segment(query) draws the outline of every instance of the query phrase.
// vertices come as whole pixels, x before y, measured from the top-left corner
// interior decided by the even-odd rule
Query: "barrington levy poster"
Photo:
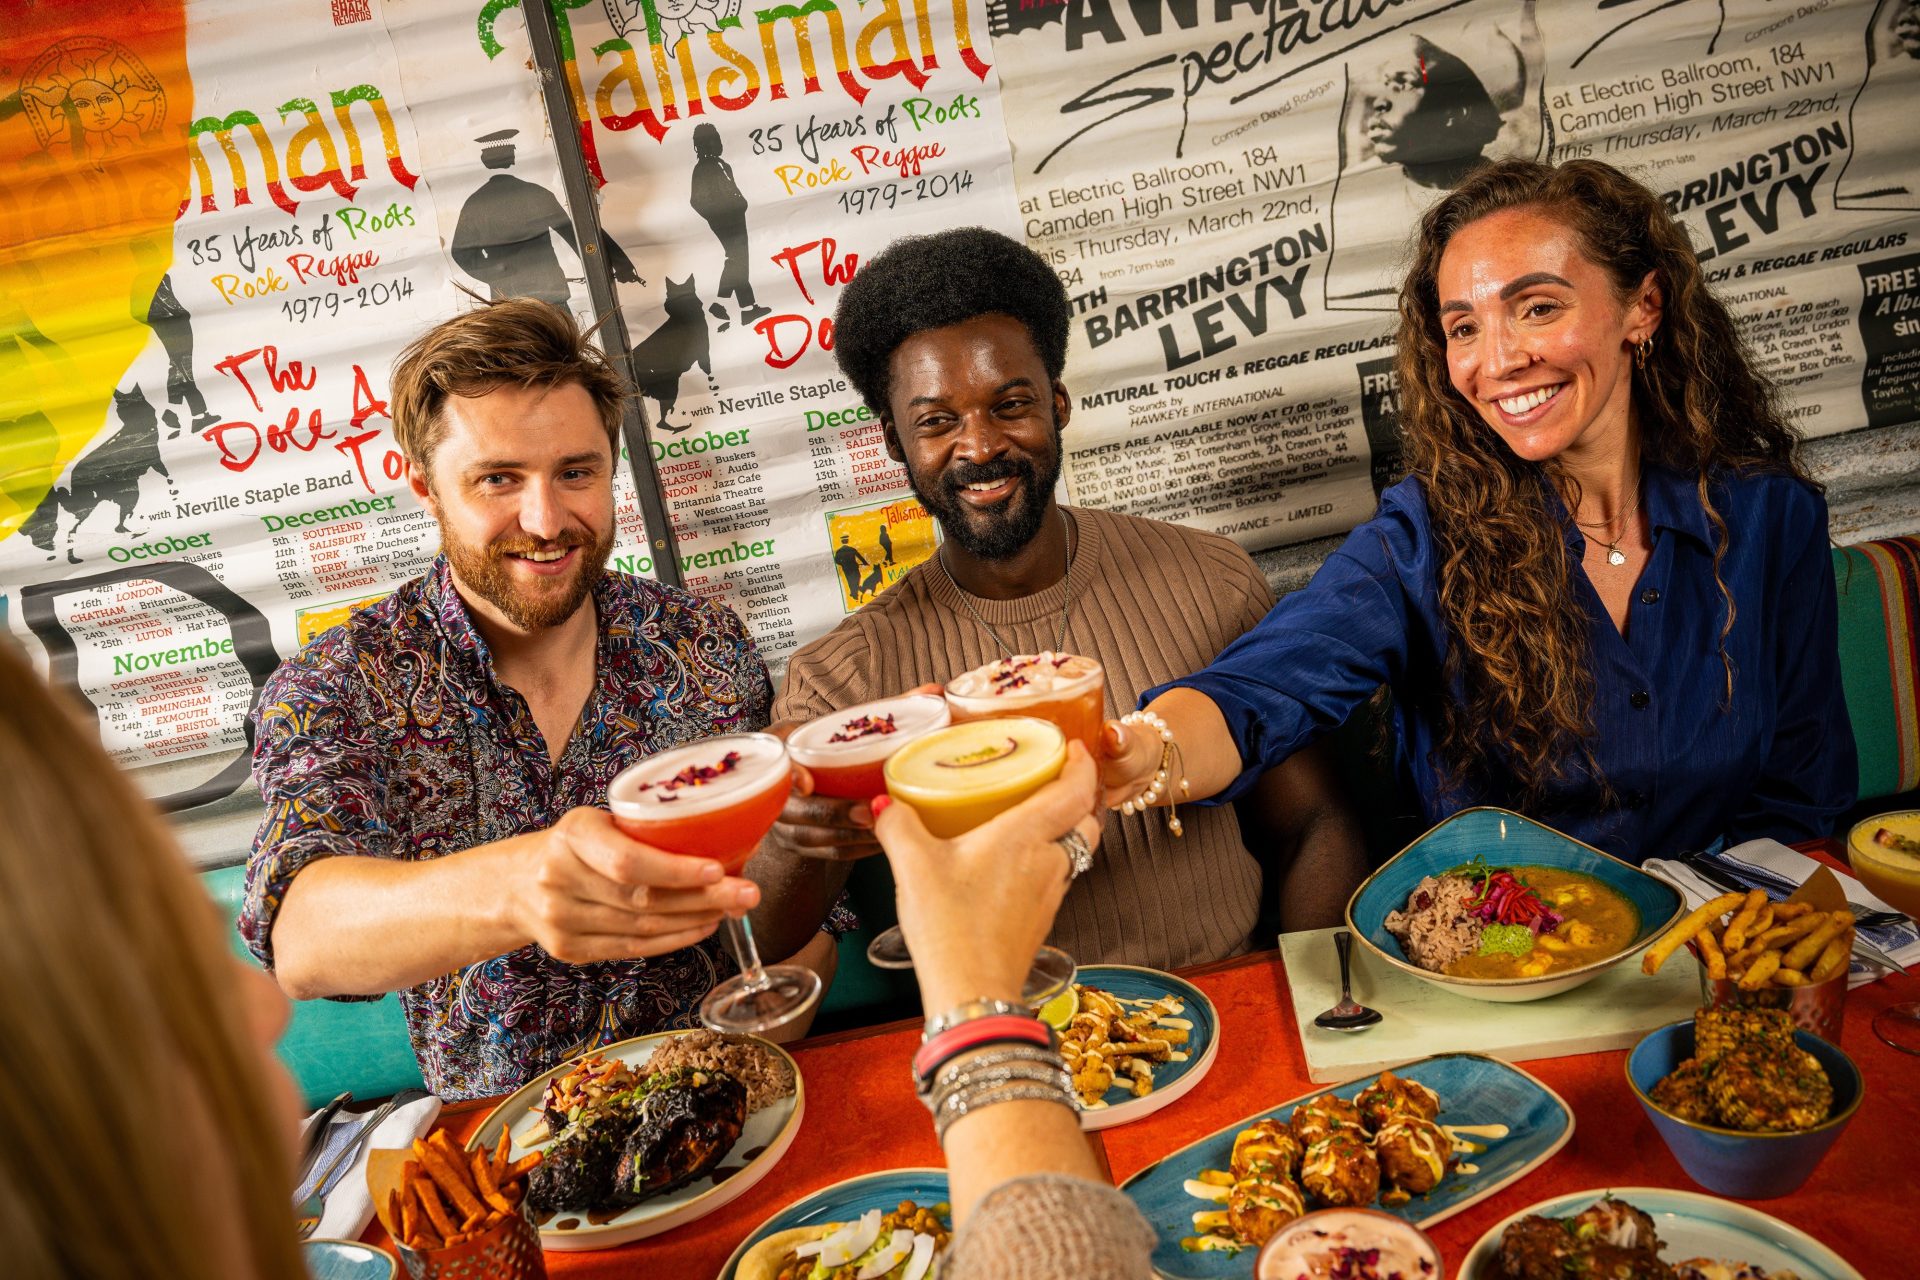
[[[8,158],[0,265],[0,488],[0,608],[13,635],[93,708],[109,752],[176,805],[218,800],[245,780],[244,713],[282,656],[422,569],[438,546],[432,523],[407,493],[387,411],[389,366],[401,346],[469,301],[453,285],[484,290],[509,276],[499,262],[566,262],[566,237],[551,232],[500,234],[469,212],[500,168],[475,139],[505,130],[521,139],[518,168],[543,189],[559,187],[534,81],[499,73],[475,50],[460,63],[444,51],[470,48],[469,4],[412,4],[398,45],[379,5],[291,4],[274,9],[272,46],[302,51],[294,61],[263,57],[261,24],[240,6],[136,4],[109,20],[87,5],[39,6],[30,29],[7,33],[0,67],[0,144]],[[620,484],[623,551],[644,545],[630,481]]]
[[[997,78],[988,55],[984,6],[912,0],[817,0],[756,10],[738,0],[569,2],[555,8],[589,162],[602,181],[600,219],[648,283],[622,292],[639,390],[652,424],[653,448],[688,587],[733,606],[776,668],[796,645],[823,632],[932,552],[931,526],[884,450],[879,425],[840,375],[832,357],[832,315],[842,288],[863,263],[900,235],[971,223],[1016,231]],[[525,56],[502,40],[502,57]]]
[[[1757,0],[1686,0],[1678,5],[1641,0],[1612,8],[1604,26],[1546,33],[1554,67],[1548,93],[1556,159],[1591,157],[1622,165],[1658,192],[1689,232],[1710,284],[1740,324],[1754,356],[1780,387],[1787,415],[1808,437],[1920,419],[1920,326],[1899,323],[1917,292],[1909,272],[1920,227],[1920,163],[1911,144],[1911,114],[1920,97],[1920,17],[1912,0],[1858,0],[1850,4],[1789,5]]]
[[[1873,328],[1855,317],[1865,290],[1882,289],[1889,315],[1901,304],[1900,276],[1858,265],[1906,242],[1919,183],[1898,104],[1910,112],[1920,34],[1912,0],[1793,6],[1760,0],[1607,0],[1588,6],[1425,0],[1354,5],[1297,0],[1153,4],[995,0],[992,24],[1011,114],[1024,123],[1011,145],[1025,233],[1068,283],[1076,313],[1068,376],[1078,395],[1066,479],[1077,500],[1192,522],[1261,548],[1346,529],[1372,512],[1371,492],[1394,474],[1393,297],[1417,217],[1483,158],[1597,156],[1631,168],[1667,197],[1803,427],[1813,435],[1916,415],[1898,320]]]

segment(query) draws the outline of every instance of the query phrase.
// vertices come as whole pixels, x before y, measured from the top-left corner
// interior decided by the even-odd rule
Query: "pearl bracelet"
[[[1171,730],[1162,717],[1150,710],[1143,709],[1127,713],[1118,721],[1124,726],[1141,726],[1157,734],[1162,742],[1159,766],[1145,790],[1117,807],[1124,815],[1143,813],[1161,799],[1175,770],[1179,772],[1180,799],[1190,795],[1190,783],[1186,776],[1178,745]],[[1177,801],[1168,800],[1168,824],[1170,832],[1177,837],[1183,835],[1183,826],[1177,814]]]

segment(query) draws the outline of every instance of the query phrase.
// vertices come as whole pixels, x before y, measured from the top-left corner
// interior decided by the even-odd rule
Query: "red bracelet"
[[[1051,1030],[1035,1018],[1010,1014],[990,1016],[968,1020],[943,1031],[924,1043],[913,1058],[914,1073],[923,1090],[931,1085],[932,1078],[941,1065],[955,1056],[986,1044],[1010,1042],[1030,1043],[1044,1047],[1052,1047]]]

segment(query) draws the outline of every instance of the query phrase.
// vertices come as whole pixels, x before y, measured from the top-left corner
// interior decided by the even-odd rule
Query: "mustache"
[[[955,462],[943,476],[943,488],[953,494],[969,484],[989,483],[1008,478],[1019,478],[1031,482],[1035,474],[1032,464],[1023,460],[1000,459],[980,464]]]
[[[595,545],[596,539],[586,530],[577,527],[566,530],[553,539],[513,538],[498,539],[488,543],[488,556],[496,561],[510,555],[526,555]]]

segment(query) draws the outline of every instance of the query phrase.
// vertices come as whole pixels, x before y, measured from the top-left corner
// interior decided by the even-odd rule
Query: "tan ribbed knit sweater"
[[[1054,649],[1067,592],[1072,600],[1065,650],[1096,658],[1105,668],[1108,717],[1133,709],[1140,691],[1202,667],[1262,617],[1273,602],[1268,586],[1245,552],[1224,538],[1179,526],[1103,511],[1072,507],[1079,538],[1066,582],[1012,602],[965,596],[934,560],[918,566],[883,595],[793,656],[772,718],[801,720],[954,676],[1005,654],[965,606],[970,605],[1017,653]],[[1260,900],[1262,870],[1244,846],[1231,808],[1182,808],[1183,839],[1169,834],[1164,811],[1132,816],[1109,813],[1095,866],[1070,888],[1050,940],[1082,963],[1125,963],[1172,969],[1245,952]]]

